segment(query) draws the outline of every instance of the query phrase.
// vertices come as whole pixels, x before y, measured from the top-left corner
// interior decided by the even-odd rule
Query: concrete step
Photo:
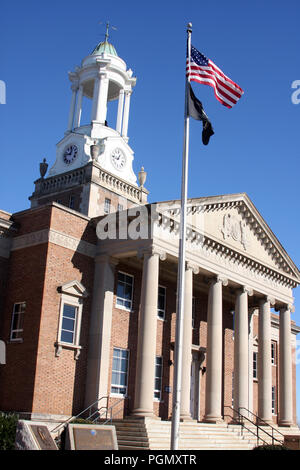
[[[244,429],[239,425],[223,423],[218,424],[200,423],[193,421],[180,423],[180,427],[179,450],[202,450],[206,449],[223,450],[247,450],[251,449],[257,445],[256,430],[256,426],[248,426],[249,430]],[[161,421],[157,419],[147,419],[143,421],[132,419],[114,421],[113,424],[116,426],[119,449],[129,450],[132,449],[170,450],[171,421]],[[299,428],[294,429],[289,429],[289,434],[300,434]],[[265,435],[264,439],[268,442],[272,443],[272,437]],[[274,437],[280,436],[278,432],[274,431]],[[261,437],[265,434],[260,430]]]

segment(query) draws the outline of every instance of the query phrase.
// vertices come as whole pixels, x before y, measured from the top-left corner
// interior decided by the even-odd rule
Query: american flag
[[[214,91],[216,99],[228,108],[232,108],[240,98],[244,92],[241,88],[221,71],[211,60],[207,58],[194,47],[191,45],[190,63],[187,57],[186,71],[187,77],[192,81],[208,85],[214,88]]]

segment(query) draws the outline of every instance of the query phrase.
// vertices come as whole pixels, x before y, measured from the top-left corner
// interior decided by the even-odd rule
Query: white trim
[[[23,336],[18,338],[12,338],[13,333],[23,333],[24,329],[25,328],[18,329],[14,329],[13,331],[13,326],[14,318],[16,314],[21,315],[19,314],[23,315],[23,322],[24,320],[24,316],[26,309],[26,301],[21,301],[23,302],[15,302],[13,305],[13,309],[11,321],[10,336],[10,342],[23,342]],[[16,305],[20,305],[23,304],[25,305],[24,310],[23,310],[20,312],[16,313],[15,311],[15,307]]]
[[[164,286],[159,284],[158,287],[158,298],[159,296],[159,288],[165,289],[164,290],[164,308],[163,310],[158,308],[158,305],[157,308],[157,318],[161,321],[165,321],[166,311],[166,306],[167,288]],[[163,313],[163,316],[161,317],[159,316],[159,312]]]
[[[134,310],[132,308],[133,302],[134,284],[134,275],[127,273],[123,271],[118,270],[117,273],[117,280],[116,295],[115,306],[116,308],[130,312]],[[117,304],[118,299],[125,301],[127,301],[117,295],[118,283],[118,275],[119,273],[132,278],[131,298],[130,301],[130,307],[126,307],[125,305],[121,305]]]
[[[59,289],[61,293],[60,304],[59,317],[59,321],[57,335],[57,340],[55,344],[56,349],[55,353],[56,357],[59,357],[62,350],[62,348],[67,349],[74,349],[74,359],[78,359],[80,352],[82,348],[80,345],[80,335],[82,316],[83,302],[83,298],[87,296],[87,292],[83,285],[78,281],[74,280],[61,286]],[[74,329],[73,343],[65,342],[61,340],[64,305],[70,305],[76,308],[75,322]]]
[[[128,348],[124,348],[117,346],[113,346],[113,351],[112,360],[111,365],[112,363],[111,370],[111,376],[110,391],[109,396],[111,397],[115,397],[119,398],[121,397],[125,398],[128,397],[128,387],[129,369],[130,351]],[[114,372],[113,366],[114,352],[115,349],[128,352],[127,353],[127,360],[126,381],[126,386],[120,386],[116,384],[113,384],[112,380],[112,376],[113,372]],[[119,388],[125,388],[126,390],[125,394],[115,392],[111,392],[112,387]],[[121,371],[115,371],[116,372],[122,373],[121,372]]]

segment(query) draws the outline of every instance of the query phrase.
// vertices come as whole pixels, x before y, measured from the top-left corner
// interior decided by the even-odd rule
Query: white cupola
[[[102,168],[135,185],[137,180],[132,168],[133,152],[128,143],[128,129],[130,102],[131,93],[136,83],[136,79],[131,69],[127,69],[126,63],[118,55],[115,48],[108,40],[108,28],[107,30],[105,40],[97,45],[90,54],[82,60],[81,66],[77,66],[73,72],[69,72],[72,94],[67,130],[64,137],[57,145],[56,161],[49,172],[49,176],[53,176],[84,166],[92,159],[100,164]],[[109,103],[114,100],[118,100],[117,114],[114,123],[107,124],[107,110]],[[90,123],[82,123],[83,99],[91,100]],[[91,146],[99,150],[97,155],[91,151]]]

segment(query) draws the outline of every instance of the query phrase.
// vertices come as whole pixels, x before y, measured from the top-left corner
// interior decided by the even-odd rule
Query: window
[[[257,379],[257,360],[258,354],[257,352],[253,352],[253,378]]]
[[[277,414],[275,413],[276,399],[276,387],[274,386],[272,386],[272,414]]]
[[[76,323],[78,314],[78,307],[64,303],[63,307],[62,320],[61,333],[60,337],[60,341],[64,343],[74,344]]]
[[[271,361],[272,365],[276,365],[276,345],[273,341],[271,344]]]
[[[74,195],[71,195],[69,199],[69,208],[74,209],[75,205],[75,199]]]
[[[123,205],[122,204],[118,204],[118,211],[123,211]]]
[[[126,274],[122,272],[118,272],[117,292],[116,305],[119,307],[131,310],[132,306],[133,286],[133,276]]]
[[[195,322],[196,306],[196,298],[194,297],[192,297],[192,327],[194,330],[195,326]]]
[[[162,381],[162,357],[160,356],[156,356],[155,367],[155,374],[154,393],[154,399],[158,401],[162,400],[161,399]]]
[[[159,319],[164,320],[165,316],[166,295],[166,288],[162,286],[159,286],[158,289],[158,301],[157,314]]]
[[[129,355],[129,351],[124,349],[118,348],[114,348],[113,351],[112,377],[111,384],[111,394],[115,394],[125,396],[127,395],[128,371]]]
[[[23,329],[24,315],[26,306],[26,302],[22,302],[18,303],[15,303],[13,309],[12,320],[10,338],[11,341],[22,341],[23,337]]]
[[[104,209],[104,213],[109,214],[111,209],[111,200],[107,198],[105,198]]]
[[[57,288],[61,295],[60,304],[59,324],[58,327],[57,340],[55,344],[56,348],[56,357],[59,357],[63,348],[69,349],[73,349],[75,354],[74,358],[78,359],[81,350],[80,341],[80,335],[82,311],[84,298],[88,295],[86,290],[82,284],[78,281],[75,280]]]

